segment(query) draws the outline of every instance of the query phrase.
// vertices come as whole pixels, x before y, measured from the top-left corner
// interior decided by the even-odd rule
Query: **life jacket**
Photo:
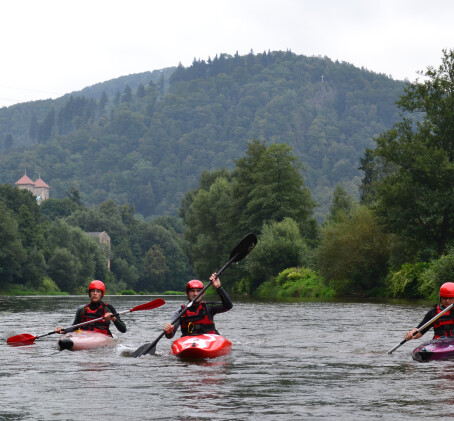
[[[81,321],[84,322],[88,321],[102,317],[106,314],[106,303],[101,302],[99,306],[95,311],[90,308],[90,304],[85,305],[82,314]],[[99,321],[94,323],[88,324],[80,327],[80,329],[98,332],[111,336],[110,331],[108,327],[110,323],[103,321]]]
[[[449,337],[454,336],[454,314],[452,314],[452,309],[450,311],[444,314],[438,319],[434,323],[433,327],[434,329],[434,339],[437,339],[441,337]],[[436,309],[436,314],[440,314],[439,313],[444,310],[438,305]]]
[[[188,309],[184,315],[182,316],[181,325],[182,336],[194,335],[198,335],[207,333],[218,334],[214,322],[208,315],[206,302],[201,302],[195,310]],[[181,306],[184,310],[185,305]]]

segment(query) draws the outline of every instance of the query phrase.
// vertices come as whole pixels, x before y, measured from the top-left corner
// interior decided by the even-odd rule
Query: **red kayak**
[[[182,358],[196,359],[201,358],[215,358],[230,353],[232,347],[232,343],[224,337],[216,334],[202,334],[204,335],[190,336],[184,336],[174,341],[172,345],[172,354]]]

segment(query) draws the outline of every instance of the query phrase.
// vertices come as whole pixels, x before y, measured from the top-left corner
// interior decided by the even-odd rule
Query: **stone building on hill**
[[[104,231],[102,232],[84,232],[89,236],[95,238],[99,241],[101,248],[103,251],[107,259],[107,268],[109,272],[110,270],[111,256],[111,239],[109,235]]]
[[[38,179],[36,181],[32,181],[26,173],[14,184],[20,189],[25,189],[30,191],[36,198],[38,204],[42,203],[45,200],[49,199],[50,186],[43,181],[39,175]]]

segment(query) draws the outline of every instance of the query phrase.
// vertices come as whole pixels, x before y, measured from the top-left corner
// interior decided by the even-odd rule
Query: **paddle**
[[[53,331],[48,333],[41,335],[36,336],[26,333],[13,336],[7,339],[7,343],[10,345],[28,345],[33,344],[35,340],[43,337],[57,333],[58,332]],[[161,306],[165,304],[165,301],[159,298],[152,301],[136,306],[131,309],[120,312],[115,313],[110,317],[115,317],[127,313],[142,310],[150,310]],[[86,325],[103,320],[104,316],[96,319],[74,325],[70,327],[63,329],[64,334],[68,330],[74,330],[82,326]]]
[[[441,312],[422,326],[415,331],[413,332],[412,336],[414,336],[418,333],[419,333],[423,330],[430,325],[440,317],[451,309],[454,305],[454,303],[445,308],[442,312]],[[390,354],[402,345],[408,341],[405,339],[397,345],[395,347],[388,351],[388,354]]]
[[[235,247],[231,253],[229,260],[217,273],[217,277],[233,262],[239,262],[254,248],[257,243],[257,238],[254,234],[250,233],[243,238]],[[153,355],[156,350],[156,345],[166,332],[164,330],[153,342],[142,345],[132,354],[132,357],[136,358],[146,354]],[[198,300],[211,285],[211,280],[192,301],[183,309],[181,309],[177,316],[171,321],[172,326],[182,315],[184,315],[189,308]]]

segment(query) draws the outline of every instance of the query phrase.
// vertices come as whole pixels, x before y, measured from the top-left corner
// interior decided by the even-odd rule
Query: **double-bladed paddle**
[[[422,326],[412,333],[412,336],[414,336],[418,333],[419,333],[430,325],[444,314],[450,310],[454,305],[454,303],[447,307],[441,312]],[[397,345],[395,347],[388,351],[388,354],[390,354],[402,345],[408,341],[405,339],[402,341]]]
[[[243,238],[235,247],[231,253],[229,260],[217,273],[216,277],[219,277],[224,270],[233,262],[238,262],[248,255],[250,251],[254,248],[257,243],[257,238],[254,234],[250,233]],[[142,345],[132,354],[132,357],[136,358],[146,354],[153,355],[156,350],[156,345],[166,332],[164,330],[153,342]],[[192,301],[188,303],[188,305],[181,309],[178,314],[171,322],[172,326],[182,315],[184,315],[189,308],[198,300],[211,285],[211,280]]]
[[[10,345],[28,345],[33,344],[35,340],[43,337],[57,333],[58,332],[53,331],[48,333],[41,335],[36,336],[26,333],[13,336],[7,339],[7,343]],[[120,312],[115,313],[110,317],[115,317],[127,313],[142,310],[150,310],[161,306],[165,304],[165,300],[159,298],[152,301],[136,306],[131,309]],[[71,326],[62,330],[65,333],[70,330],[74,330],[82,326],[101,321],[105,318],[101,317],[96,319],[85,322]]]

